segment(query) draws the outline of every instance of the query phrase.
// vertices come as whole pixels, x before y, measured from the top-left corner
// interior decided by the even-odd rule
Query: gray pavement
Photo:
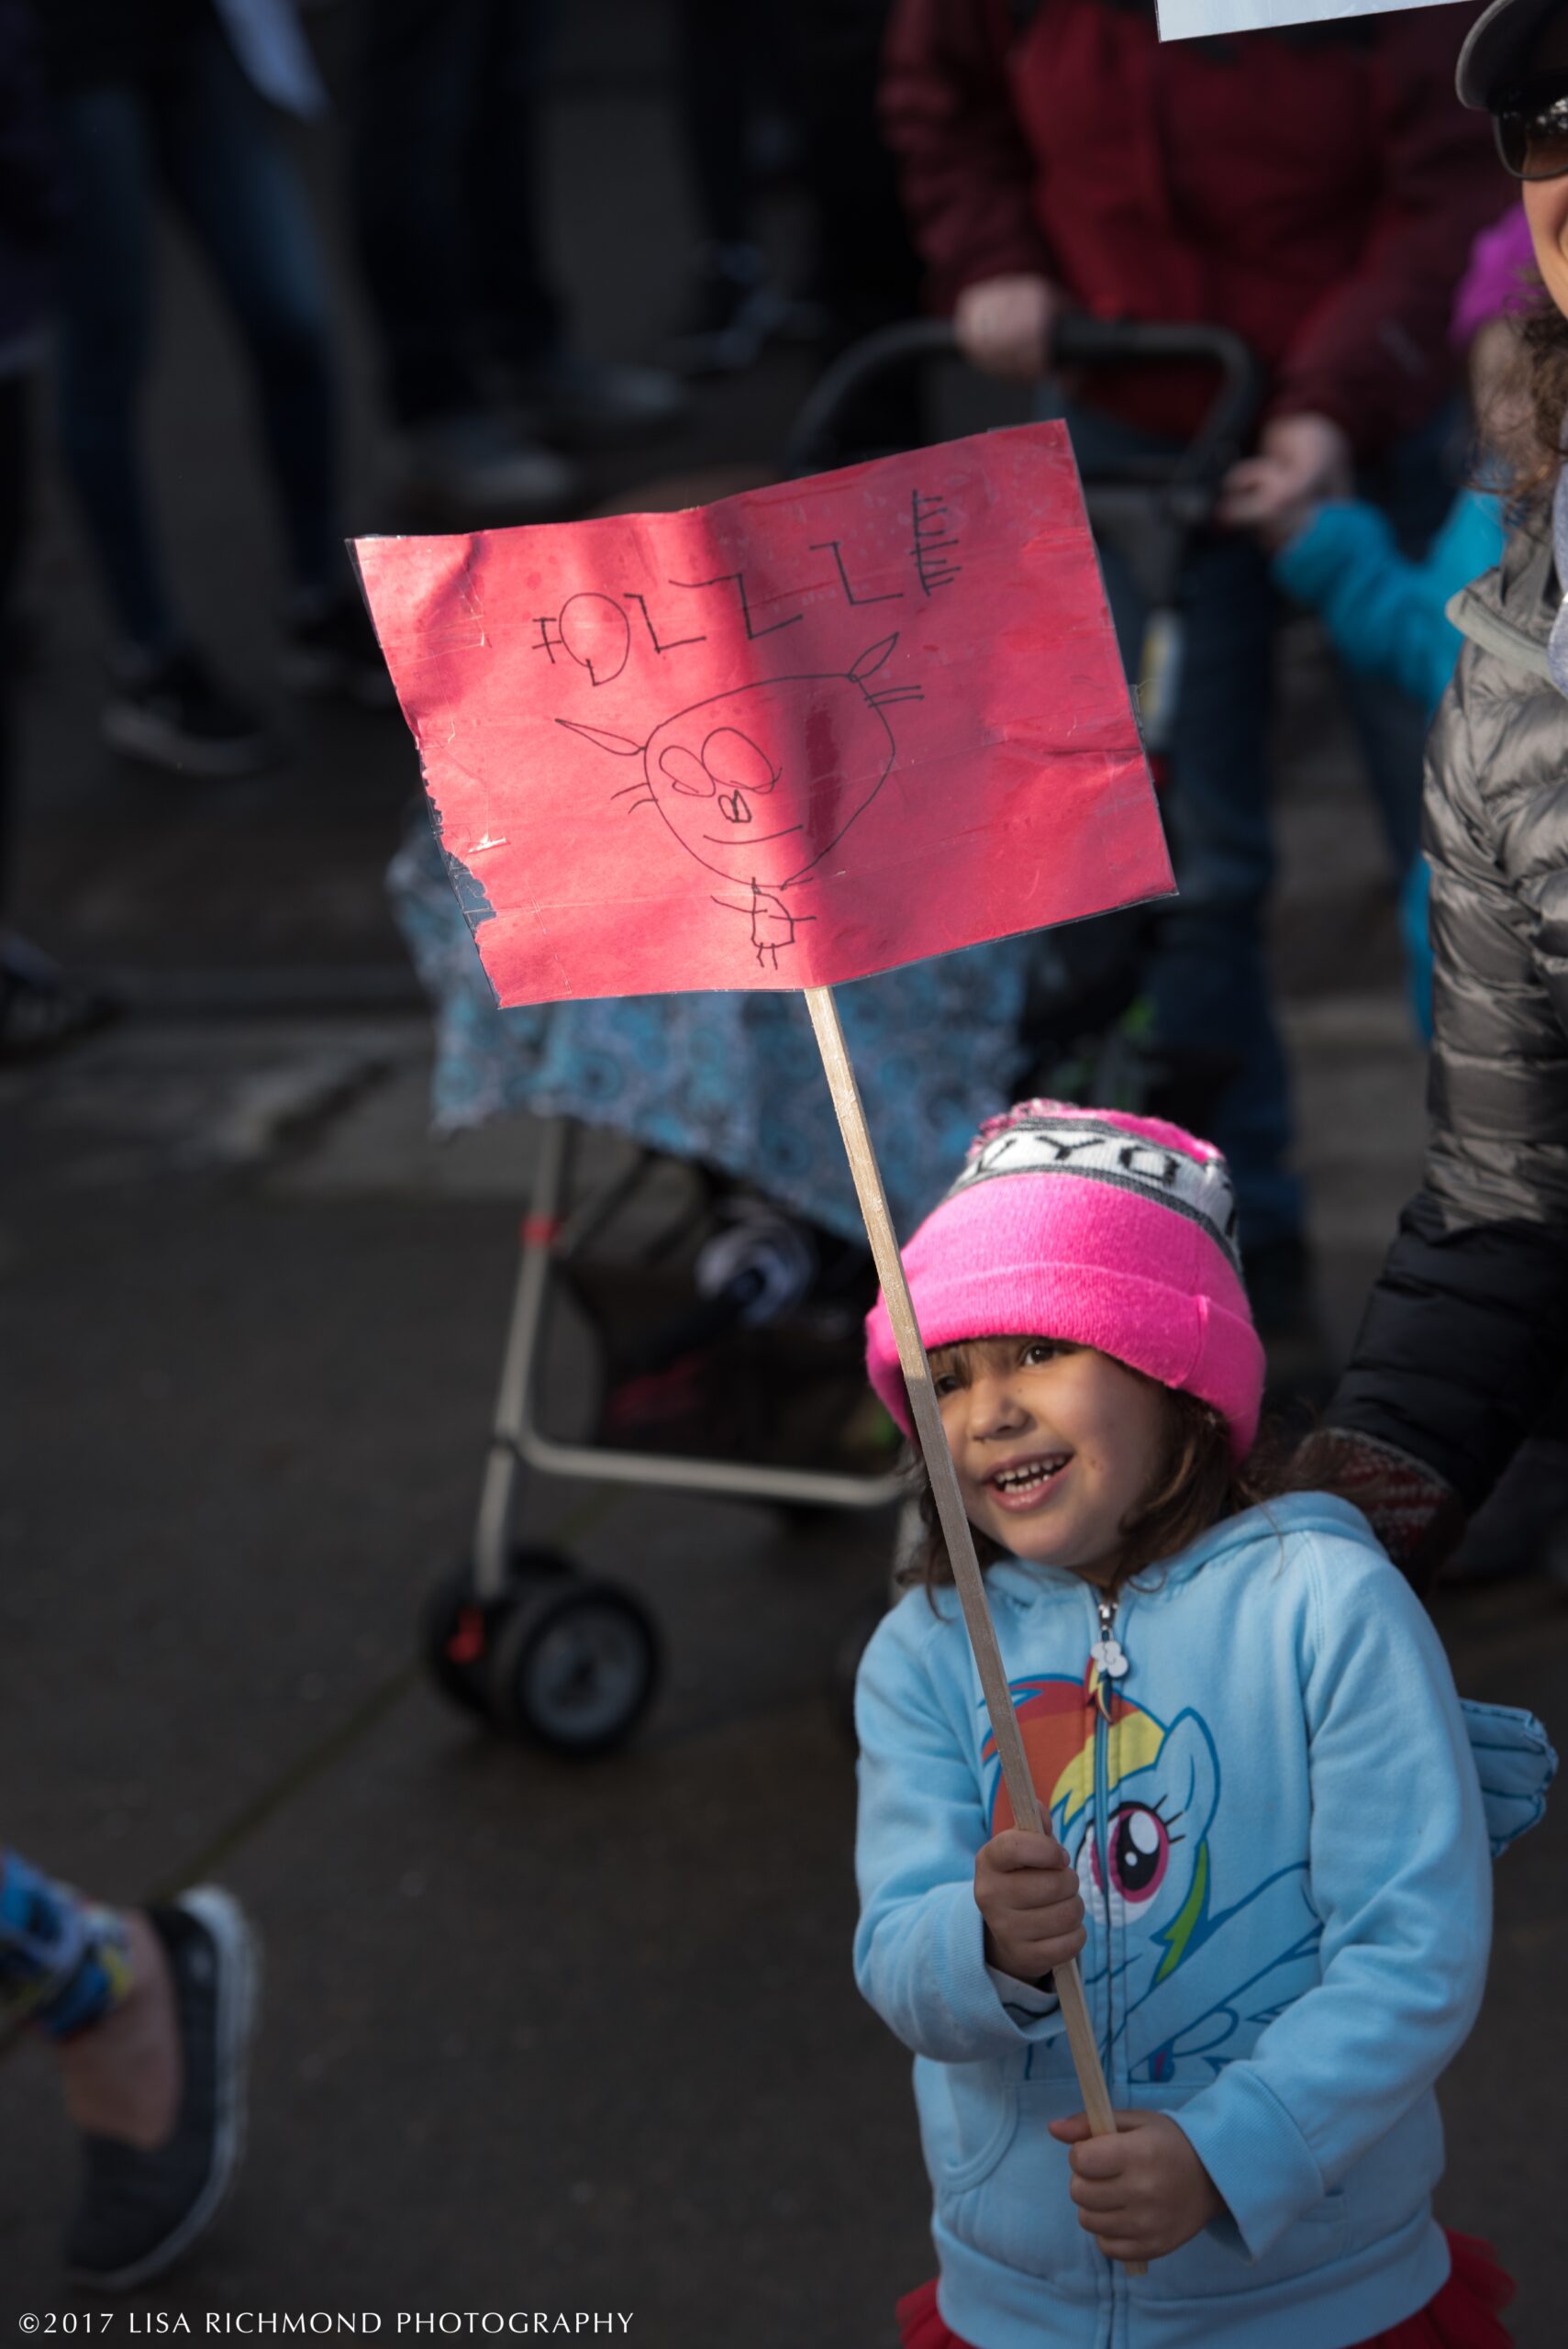
[[[395,727],[333,713],[300,724],[294,764],[256,783],[197,791],[119,771],[95,748],[93,605],[65,520],[51,499],[32,586],[45,651],[28,699],[28,819],[17,915],[60,950],[130,974],[141,1012],[53,1068],[0,1075],[0,1283],[10,1443],[0,1504],[0,1829],[47,1865],[118,1900],[213,1873],[247,1901],[267,1939],[268,1979],[250,2165],[233,2210],[189,2268],[118,2315],[117,2331],[284,2310],[443,2311],[631,2312],[631,2340],[661,2349],[891,2349],[893,2299],[929,2272],[925,2191],[903,2054],[857,1998],[849,1971],[853,1765],[825,1698],[840,1625],[886,1569],[884,1520],[790,1525],[759,1508],[583,1485],[531,1485],[524,1530],[637,1586],[664,1628],[669,1676],[646,1731],[628,1753],[591,1767],[559,1763],[479,1733],[431,1693],[414,1662],[413,1618],[430,1581],[468,1542],[534,1137],[517,1125],[436,1146],[423,1123],[429,1043],[379,889],[413,770]],[[1342,1352],[1421,1148],[1421,1070],[1400,1002],[1397,945],[1374,829],[1314,639],[1290,642],[1276,934],[1329,1335]],[[1486,2013],[1448,2085],[1450,2222],[1490,2236],[1522,2279],[1521,2349],[1556,2349],[1568,2277],[1560,2104],[1567,2076],[1562,1806],[1499,1870],[1497,1947]],[[574,16],[552,144],[560,234],[595,349],[635,352],[674,303],[685,227],[656,10]],[[175,253],[155,419],[183,568],[231,659],[262,688],[272,588],[237,384],[204,294]],[[41,2051],[21,2044],[0,2065],[0,2332],[28,2311],[85,2313],[54,2264],[75,2157]],[[1540,1583],[1499,1581],[1444,1599],[1439,1612],[1464,1691],[1568,1720],[1568,1609]],[[644,470],[767,469],[803,374],[791,354],[737,393],[708,393],[693,430]],[[350,342],[360,518],[374,518],[365,356]],[[619,164],[662,233],[628,260],[627,208],[599,197]],[[588,1366],[574,1338],[551,1372],[570,1395]],[[337,235],[329,149],[312,164]],[[1419,1817],[1419,1787],[1368,1789]],[[329,53],[342,24],[330,9],[312,19]]]

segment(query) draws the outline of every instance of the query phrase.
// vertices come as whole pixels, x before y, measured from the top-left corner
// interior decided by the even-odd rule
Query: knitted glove
[[[1425,1593],[1464,1531],[1468,1515],[1457,1493],[1433,1468],[1393,1444],[1353,1429],[1326,1426],[1309,1434],[1291,1459],[1291,1482],[1299,1487],[1323,1489],[1344,1498],[1362,1510],[1391,1558],[1419,1593]]]

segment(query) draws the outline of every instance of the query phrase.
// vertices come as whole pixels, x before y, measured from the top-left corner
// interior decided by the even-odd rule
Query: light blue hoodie
[[[877,1630],[861,1666],[858,1980],[864,1996],[912,2051],[923,2149],[933,2183],[942,2317],[974,2349],[1211,2349],[1218,2340],[1275,2349],[1332,2349],[1363,2341],[1418,2310],[1442,2286],[1450,2263],[1429,2199],[1443,2163],[1434,2086],[1475,2020],[1488,1954],[1492,1872],[1477,1771],[1445,1657],[1425,1611],[1349,1504],[1305,1494],[1236,1516],[1121,1592],[1114,1628],[1128,1664],[1103,1707],[1089,1692],[1097,1594],[1071,1573],[1004,1560],[985,1575],[1005,1665],[1048,1824],[1077,1865],[1090,1918],[1082,1970],[1116,2105],[1174,2112],[1223,2197],[1229,2214],[1137,2279],[1099,2253],[1069,2199],[1069,2156],[1046,2126],[1082,2106],[1055,2002],[987,1968],[973,1884],[975,1853],[995,1830],[999,1774],[975,1667],[953,1590],[909,1592]],[[1515,1825],[1537,1816],[1551,1755],[1535,1726],[1488,1709],[1486,1721],[1508,1722]],[[1109,1853],[1112,1898],[1097,1891]]]

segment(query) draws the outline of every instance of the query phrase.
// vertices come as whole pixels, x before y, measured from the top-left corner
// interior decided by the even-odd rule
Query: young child
[[[1276,546],[1272,566],[1274,581],[1290,597],[1318,613],[1340,660],[1361,674],[1387,678],[1431,714],[1449,682],[1463,640],[1447,614],[1451,598],[1500,560],[1507,534],[1506,471],[1518,450],[1524,421],[1513,384],[1519,367],[1518,315],[1529,306],[1525,279],[1534,273],[1529,229],[1522,206],[1517,205],[1476,239],[1454,303],[1450,336],[1453,348],[1465,351],[1481,483],[1462,488],[1426,554],[1415,560],[1401,552],[1387,516],[1364,499],[1307,506],[1291,512],[1267,539]],[[1428,933],[1429,868],[1418,852],[1406,875],[1399,904],[1413,1005],[1423,1039],[1431,1037],[1431,952]]]
[[[1442,2232],[1430,2212],[1443,2147],[1433,2087],[1474,2021],[1487,1964],[1491,1892],[1486,1820],[1463,1717],[1433,1627],[1353,1508],[1319,1493],[1268,1497],[1249,1474],[1265,1368],[1239,1274],[1233,1189],[1218,1152],[1162,1121],[1035,1100],[989,1122],[904,1256],[1047,1833],[1016,1829],[946,1556],[936,1534],[861,1664],[858,1980],[863,1994],[911,2050],[941,2277],[899,2307],[907,2349],[1206,2349],[1224,2342],[1277,2349],[1500,2349],[1510,2284],[1485,2246]],[[1052,1967],[1078,1955],[1119,2131],[1091,2140],[1051,1984]],[[882,1301],[867,1322],[872,1382],[907,1431],[909,1411]]]

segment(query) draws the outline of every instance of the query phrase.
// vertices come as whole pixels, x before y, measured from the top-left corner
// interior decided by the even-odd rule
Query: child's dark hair
[[[1146,1567],[1171,1557],[1220,1520],[1293,1489],[1285,1445],[1265,1433],[1243,1462],[1236,1462],[1225,1419],[1214,1407],[1189,1392],[1163,1388],[1169,1406],[1165,1453],[1149,1490],[1123,1521],[1124,1544],[1117,1580],[1120,1585]],[[953,1579],[931,1486],[922,1461],[917,1455],[913,1470],[923,1537],[917,1550],[898,1567],[894,1580],[900,1588],[924,1586],[929,1597]],[[983,1569],[1010,1553],[977,1528],[973,1530],[977,1558]],[[1134,1377],[1146,1375],[1121,1364]]]

